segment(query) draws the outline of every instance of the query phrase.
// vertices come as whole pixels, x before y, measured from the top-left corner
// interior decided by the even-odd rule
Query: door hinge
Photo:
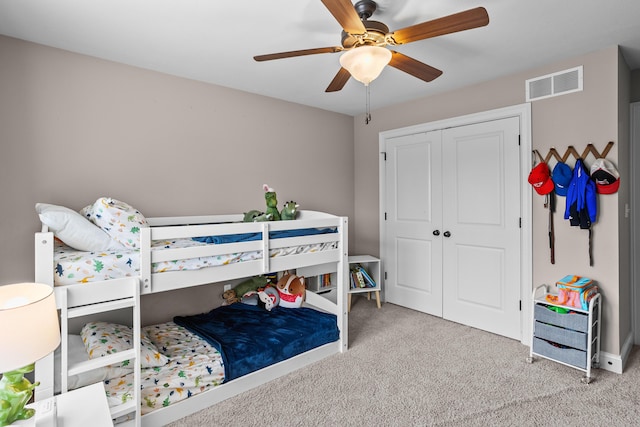
[[[386,152],[381,152],[381,153],[383,156],[383,160],[386,161],[387,159]]]
[[[519,303],[519,311],[522,311],[522,300],[520,300]]]
[[[522,228],[522,219],[520,216],[519,221],[519,228]]]
[[[518,144],[520,147],[521,143],[521,135],[518,135]]]
[[[384,219],[386,222],[387,218],[387,214],[385,211],[384,215]]]
[[[385,270],[384,275],[384,279],[386,282],[387,278],[387,273]]]

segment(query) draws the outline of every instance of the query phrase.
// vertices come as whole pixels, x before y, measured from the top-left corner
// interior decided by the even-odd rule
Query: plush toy
[[[236,292],[234,289],[230,289],[223,292],[222,296],[225,301],[222,305],[229,305],[240,301],[240,300],[236,294]]]
[[[267,208],[266,210],[266,214],[272,214],[272,220],[276,221],[280,220],[280,214],[277,208],[277,196],[275,191],[266,184],[264,183],[263,188],[265,192],[265,199]]]
[[[289,201],[284,204],[283,210],[282,208],[280,215],[281,216],[281,220],[294,220],[297,214],[297,211],[299,206],[296,202],[292,201]]]
[[[244,295],[241,300],[242,303],[250,305],[256,305],[261,307],[269,311],[274,307],[278,306],[280,302],[279,292],[274,287],[268,286],[263,290],[254,292],[250,292]]]
[[[273,215],[269,213],[261,213],[260,215],[254,218],[253,222],[259,222],[272,221],[273,219]]]
[[[251,210],[245,213],[244,212],[243,222],[256,222],[271,221],[273,220],[273,216],[272,214],[268,214],[257,210]]]
[[[293,274],[286,274],[278,281],[276,286],[280,297],[280,306],[288,308],[296,308],[301,307],[305,299],[306,293],[305,279],[301,276],[297,276]]]
[[[255,276],[238,284],[233,288],[229,290],[223,292],[222,297],[226,300],[227,304],[231,304],[240,301],[245,294],[249,292],[254,292],[259,290],[265,287],[269,284],[269,279],[263,276]]]
[[[256,218],[264,214],[264,213],[258,210],[251,210],[245,213],[244,212],[243,222],[254,222]]]

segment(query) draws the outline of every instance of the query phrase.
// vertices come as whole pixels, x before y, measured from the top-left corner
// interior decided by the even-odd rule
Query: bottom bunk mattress
[[[270,311],[251,305],[238,303],[227,306],[222,306],[203,314],[177,317],[171,322],[144,327],[142,331],[141,354],[141,414],[143,415],[212,389],[223,383],[339,339],[339,333],[336,316],[306,307],[298,308],[275,307]],[[104,322],[91,322],[83,327],[82,336],[69,336],[70,350],[69,362],[75,363],[130,348],[132,333],[128,327]],[[131,400],[133,395],[134,373],[129,364],[124,362],[120,365],[109,367],[85,374],[83,378],[72,377],[69,382],[70,389],[103,380],[109,405],[116,406]],[[122,334],[123,329],[129,329],[128,333]],[[124,416],[117,423],[127,420]]]
[[[318,311],[307,307],[295,308],[274,307],[270,312],[258,306],[238,303],[219,307],[207,313],[191,316],[178,316],[173,319],[176,324],[183,326],[204,339],[221,353],[225,372],[225,381],[229,381],[265,367],[287,359],[312,349],[338,340],[340,333],[335,315]]]

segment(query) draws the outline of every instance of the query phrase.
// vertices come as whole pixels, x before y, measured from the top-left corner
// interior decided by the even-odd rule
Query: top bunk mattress
[[[134,276],[138,276],[140,271],[140,254],[138,250],[124,250],[91,252],[79,251],[66,245],[57,239],[54,245],[54,286],[60,286],[96,282]],[[197,270],[262,259],[262,251],[257,250],[245,252],[235,252],[207,257],[191,258],[152,263],[151,268],[151,273]],[[212,244],[229,243],[212,237],[193,239],[178,239],[153,241],[151,245],[151,251],[163,249],[179,249],[206,246]],[[337,248],[337,242],[327,242],[271,249],[268,255],[272,258],[331,250]]]

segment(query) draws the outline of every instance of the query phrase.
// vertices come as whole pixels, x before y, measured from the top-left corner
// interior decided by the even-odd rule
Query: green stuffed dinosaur
[[[297,211],[299,206],[296,202],[292,201],[289,201],[285,203],[283,208],[280,213],[281,219],[282,220],[294,220],[297,214]]]
[[[251,291],[255,291],[266,286],[266,285],[270,283],[268,278],[264,276],[254,276],[238,284],[233,288],[223,293],[223,297],[228,303],[236,302],[240,300],[244,294]]]
[[[280,214],[277,208],[277,196],[275,191],[266,184],[263,185],[265,193],[265,197],[267,208],[265,214],[272,214],[272,220],[277,221],[281,219]]]
[[[251,210],[245,213],[244,212],[243,222],[258,222],[271,221],[272,219],[272,215],[256,210]]]
[[[245,213],[244,212],[243,222],[254,222],[256,218],[264,214],[262,212],[258,210],[251,210]]]

